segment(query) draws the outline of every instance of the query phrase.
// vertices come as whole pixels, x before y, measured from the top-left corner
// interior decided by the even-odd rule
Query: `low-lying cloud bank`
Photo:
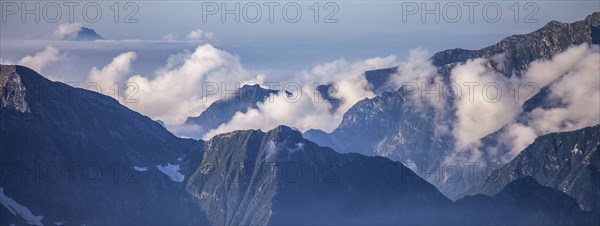
[[[365,71],[396,66],[398,72],[390,77],[386,85],[387,91],[394,91],[408,84],[424,85],[427,90],[439,82],[448,89],[438,89],[442,98],[432,98],[426,95],[414,95],[413,102],[434,107],[439,124],[437,133],[450,133],[455,139],[455,150],[448,155],[447,161],[480,161],[484,155],[501,162],[510,160],[538,136],[554,132],[574,130],[600,123],[600,77],[600,52],[598,46],[581,45],[572,47],[548,60],[539,60],[531,63],[521,77],[507,77],[495,71],[489,62],[501,65],[504,59],[502,53],[487,59],[473,59],[454,67],[447,80],[443,80],[429,60],[430,53],[421,49],[412,50],[406,62],[397,62],[395,56],[371,58],[350,63],[342,59],[319,65],[300,72],[290,81],[269,81],[269,75],[252,73],[244,68],[238,56],[216,48],[209,44],[204,44],[191,51],[186,51],[170,56],[166,63],[150,75],[135,74],[132,65],[138,55],[134,52],[125,52],[115,57],[107,65],[91,68],[87,80],[88,84],[93,83],[97,91],[110,95],[116,90],[119,101],[125,105],[154,119],[164,121],[172,132],[183,131],[187,134],[198,128],[182,124],[189,116],[197,116],[215,101],[227,95],[207,95],[207,84],[217,84],[222,92],[231,93],[244,84],[255,83],[269,89],[270,82],[280,82],[276,89],[288,88],[291,96],[281,93],[273,95],[255,109],[250,109],[245,113],[239,112],[228,122],[202,136],[205,140],[217,134],[242,129],[257,129],[268,130],[280,125],[288,125],[303,131],[310,129],[333,130],[339,125],[345,112],[360,100],[375,96],[364,75]],[[40,72],[48,64],[64,59],[65,54],[52,46],[47,46],[44,50],[17,61]],[[482,138],[499,131],[498,140],[509,146],[509,154],[495,153],[491,150],[482,150]],[[316,85],[335,83],[338,91],[331,94],[342,102],[336,109],[315,91]],[[544,86],[548,91],[544,105],[523,113],[523,104]],[[447,90],[454,94],[454,101],[444,101]]]

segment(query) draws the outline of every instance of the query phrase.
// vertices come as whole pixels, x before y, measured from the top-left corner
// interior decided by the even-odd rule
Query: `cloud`
[[[60,51],[52,46],[48,45],[44,50],[36,53],[32,56],[28,55],[19,60],[17,64],[26,66],[31,68],[39,73],[41,73],[46,66],[57,61],[65,59],[65,56],[60,54]]]
[[[600,71],[600,50],[598,46],[588,47],[585,43],[559,55],[551,61],[537,62],[537,64],[552,67],[559,67],[568,68],[562,75],[549,85],[550,95],[546,101],[558,102],[558,105],[550,108],[537,108],[526,115],[528,125],[540,135],[556,132],[576,130],[584,127],[596,125],[600,123],[600,93],[600,77],[598,74]],[[531,74],[541,74],[542,72],[532,70],[539,69],[543,71],[548,69],[539,67],[530,69]],[[572,62],[574,58],[577,62]]]
[[[548,86],[550,94],[544,101],[548,103],[558,103],[553,106],[547,107],[539,107],[521,116],[521,122],[515,122],[509,125],[502,135],[502,141],[511,145],[511,149],[507,159],[511,159],[527,146],[533,142],[536,137],[554,132],[572,131],[600,123],[600,78],[598,74],[600,70],[600,51],[598,46],[589,47],[586,43],[578,46],[574,46],[548,60],[540,60],[533,62],[522,80],[535,82],[542,86]]]
[[[209,139],[213,136],[222,133],[245,129],[260,129],[264,131],[270,130],[279,125],[286,125],[291,126],[303,131],[313,128],[317,128],[330,130],[338,125],[334,122],[338,120],[336,115],[330,112],[331,106],[322,102],[316,102],[309,96],[310,90],[302,90],[293,94],[291,98],[282,93],[269,97],[265,102],[259,103],[257,109],[250,109],[245,113],[237,112],[230,121],[207,133],[203,139]]]
[[[508,141],[508,143],[512,148],[506,157],[502,158],[503,162],[507,162],[516,156],[519,152],[525,148],[535,140],[539,136],[534,129],[520,123],[515,123],[510,125],[509,125],[505,131],[501,136],[500,140]]]
[[[437,75],[437,68],[429,61],[430,56],[429,52],[423,49],[419,48],[412,50],[409,54],[409,58],[407,62],[400,63],[397,68],[397,72],[391,76],[387,82],[390,90],[394,91],[398,89],[407,83],[418,83],[425,82]]]
[[[395,54],[385,57],[375,57],[352,63],[350,63],[343,59],[339,59],[334,61],[315,66],[309,70],[302,72],[300,77],[306,81],[318,82],[324,84],[341,80],[349,76],[354,76],[359,75],[368,70],[380,69],[381,68],[388,67],[395,64],[396,58]]]
[[[538,60],[531,63],[528,68],[522,81],[523,82],[534,82],[540,87],[544,87],[570,71],[581,65],[579,62],[590,55],[590,51],[594,51],[586,44],[576,46],[572,46],[565,51],[556,55],[550,60]]]
[[[521,103],[516,102],[509,91],[507,92],[510,82],[508,78],[499,73],[495,72],[488,64],[486,60],[479,58],[480,59],[470,60],[463,64],[456,66],[451,73],[451,81],[459,86],[453,86],[454,92],[460,93],[460,99],[455,103],[456,111],[456,120],[453,128],[453,132],[455,139],[455,148],[459,150],[478,147],[480,139],[498,130],[503,126],[512,121],[516,115],[520,112]]]
[[[318,65],[307,71],[302,72],[300,78],[306,84],[314,84],[312,83],[324,84],[335,83],[337,87],[337,91],[331,95],[342,101],[338,109],[338,113],[344,113],[357,102],[365,98],[371,98],[375,96],[371,90],[364,74],[365,71],[390,67],[396,65],[396,55],[391,55],[386,57],[379,57],[371,58],[359,61],[353,63],[349,63],[343,59],[338,60]]]
[[[63,24],[59,25],[57,29],[55,30],[53,34],[57,39],[62,40],[69,39],[75,37],[82,27],[82,25],[78,23],[66,23],[68,24]]]
[[[203,139],[208,139],[217,134],[244,129],[260,129],[266,131],[281,125],[287,125],[303,131],[310,129],[320,129],[326,131],[331,131],[337,127],[341,121],[344,113],[352,106],[362,99],[375,96],[371,91],[364,75],[364,71],[388,67],[396,63],[394,55],[383,58],[373,58],[350,63],[342,59],[315,66],[311,69],[301,72],[298,77],[305,85],[294,82],[286,83],[291,87],[292,96],[290,97],[283,93],[273,95],[264,102],[258,104],[257,109],[250,109],[245,113],[237,112],[232,120],[207,133]],[[332,106],[329,102],[318,101],[323,98],[314,90],[314,84],[328,84],[335,81],[338,91],[332,95],[341,101],[340,106],[335,112],[331,112]]]
[[[131,64],[137,57],[136,53],[132,52],[127,52],[121,54],[113,59],[109,64],[105,66],[101,69],[94,67],[90,70],[89,75],[87,80],[88,84],[94,83],[98,85],[98,87],[96,87],[100,93],[111,96],[110,89],[114,89],[113,85],[117,84],[116,90],[119,90],[119,93],[122,93],[121,88],[126,86],[126,80],[132,68]]]
[[[162,35],[161,40],[166,41],[173,41],[177,40],[177,37],[175,35],[171,34],[168,34],[163,36]]]
[[[15,64],[12,60],[3,58],[0,58],[0,64],[5,65],[13,65]]]
[[[123,104],[136,111],[146,115],[156,120],[162,120],[171,129],[176,125],[182,124],[189,116],[194,116],[205,110],[211,103],[219,99],[221,95],[208,95],[205,89],[205,84],[215,84],[221,88],[231,90],[240,85],[239,81],[251,81],[264,79],[263,74],[252,77],[250,73],[243,68],[238,57],[207,44],[198,46],[193,52],[186,51],[182,53],[171,55],[164,66],[157,69],[153,76],[141,75],[131,75],[132,63],[136,58],[136,52],[127,52],[114,57],[110,63],[100,69],[95,67],[91,69],[88,78],[88,82],[97,82],[103,90],[109,89],[114,83],[119,83],[119,99]],[[184,131],[196,130],[195,128],[186,127],[179,130]]]
[[[221,97],[220,95],[210,95],[204,87],[208,84],[215,84],[222,89],[232,90],[241,85],[240,81],[251,80],[253,76],[241,65],[239,57],[213,47],[208,44],[197,46],[194,51],[172,56],[166,66],[158,70],[154,77],[136,75],[129,77],[126,82],[136,84],[138,89],[135,95],[139,102],[125,104],[130,108],[143,113],[153,118],[162,120],[168,125],[182,124],[188,117],[198,115],[213,102]]]
[[[436,129],[440,129],[445,126],[441,124],[443,120],[447,120],[444,114],[447,110],[444,108],[448,107],[443,99],[441,88],[444,83],[441,76],[439,76],[437,67],[433,65],[430,59],[430,53],[426,50],[419,48],[410,51],[408,61],[400,63],[397,68],[397,72],[392,75],[386,83],[385,89],[388,91],[395,91],[404,86],[408,89],[416,88],[415,93],[409,96],[417,108],[420,108],[416,110],[422,110],[428,106],[434,107],[436,111],[436,123],[440,123],[436,127]],[[435,95],[430,95],[429,90],[434,91]],[[449,129],[445,128],[442,130],[444,132]]]
[[[197,30],[192,30],[186,37],[186,39],[191,40],[199,40],[203,38],[209,39],[213,39],[215,38],[215,34],[212,32],[207,32],[203,31],[200,29],[195,29]]]
[[[576,130],[593,125],[600,124],[600,80],[598,74],[600,70],[600,51],[598,46],[589,47],[586,43],[578,46],[573,46],[549,60],[538,60],[531,63],[522,77],[506,78],[492,71],[484,59],[471,60],[462,65],[456,66],[452,72],[451,80],[459,84],[466,82],[476,82],[480,84],[474,91],[475,98],[473,102],[468,101],[469,96],[464,96],[456,104],[456,121],[453,127],[453,132],[456,142],[455,151],[448,156],[447,161],[460,157],[466,159],[477,161],[486,154],[488,158],[505,162],[509,161],[535,140],[536,137],[550,133]],[[509,84],[525,84],[533,82],[540,88],[547,87],[550,94],[543,100],[546,104],[542,107],[538,107],[528,112],[522,112],[522,104],[534,95],[516,96],[514,88],[510,88]],[[510,149],[505,152],[496,152],[495,147],[488,147],[487,153],[483,153],[479,146],[481,138],[497,131],[501,131],[497,137],[498,141]],[[504,90],[502,101],[492,102],[484,100],[485,92],[482,86],[486,84],[497,83]],[[466,87],[462,86],[463,94],[467,94]]]

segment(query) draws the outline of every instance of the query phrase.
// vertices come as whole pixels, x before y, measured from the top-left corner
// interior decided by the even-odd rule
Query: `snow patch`
[[[166,175],[172,180],[176,182],[184,182],[182,181],[186,178],[185,177],[184,175],[180,173],[180,168],[178,164],[176,165],[172,165],[174,164],[167,163],[165,166],[161,165],[156,165],[157,169]]]
[[[134,166],[134,170],[142,172],[145,171],[149,170],[148,169],[148,167],[146,167]]]
[[[305,143],[299,142],[295,144],[294,148],[292,148],[288,151],[291,153],[293,153],[299,151],[303,151],[304,149],[304,144]]]
[[[267,147],[265,159],[267,160],[271,160],[275,157],[277,153],[277,149],[276,144],[273,140],[267,142]]]
[[[577,143],[572,150],[571,149],[572,155],[576,155],[581,154],[581,152],[577,147]]]
[[[13,199],[9,197],[4,194],[4,190],[1,186],[0,189],[0,203],[6,207],[14,216],[18,215],[28,222],[29,224],[38,225],[43,225],[41,221],[45,217],[43,216],[36,216],[32,214],[30,210],[26,207],[20,204]]]

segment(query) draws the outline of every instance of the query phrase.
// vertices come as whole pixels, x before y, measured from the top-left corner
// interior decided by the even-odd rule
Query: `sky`
[[[181,123],[186,117],[197,115],[209,105],[199,100],[196,94],[198,87],[189,85],[194,82],[253,82],[298,80],[306,82],[309,77],[322,82],[342,81],[350,85],[363,82],[352,79],[355,74],[368,70],[395,66],[410,59],[411,52],[417,49],[430,54],[446,49],[455,48],[478,49],[493,44],[510,35],[530,33],[552,20],[567,22],[581,20],[594,11],[600,11],[600,2],[594,0],[572,1],[360,1],[166,1],[151,1],[6,1],[0,1],[0,63],[26,64],[50,79],[71,83],[84,83],[104,76],[111,82],[134,81],[144,85],[140,90],[152,103],[146,102],[128,106],[142,113],[171,124]],[[92,28],[106,40],[89,42],[63,41],[63,36],[82,26]],[[335,115],[323,114],[335,122],[339,120],[342,113]],[[167,86],[177,87],[176,91],[163,89]],[[350,96],[351,104],[361,99]],[[307,118],[306,127],[314,124]],[[362,93],[360,97],[369,97],[370,93]],[[164,111],[172,107],[176,113]],[[181,102],[180,106],[171,104],[171,102]],[[105,82],[107,91],[111,83]]]
[[[550,20],[570,22],[582,19],[594,11],[600,11],[600,3],[596,1],[489,1],[485,2],[435,1],[290,1],[283,2],[255,1],[143,1],[134,2],[119,1],[82,1],[77,5],[69,7],[68,1],[1,1],[2,19],[0,58],[15,60],[44,49],[47,43],[31,40],[48,40],[60,24],[75,23],[94,29],[108,40],[159,40],[166,39],[185,40],[190,31],[198,29],[214,34],[215,38],[211,40],[203,40],[219,48],[239,55],[244,65],[253,70],[274,71],[285,76],[303,68],[342,58],[350,61],[394,54],[400,59],[406,59],[409,50],[419,47],[435,52],[450,48],[478,49],[494,43],[509,35],[526,33],[541,27]],[[121,43],[115,47],[61,44],[76,56],[91,55],[97,56],[89,62],[80,65],[87,66],[95,62],[109,61],[118,51],[139,49],[146,54],[139,54],[142,60],[150,65],[159,64],[173,54],[185,49],[193,50],[199,43],[166,43],[143,45],[135,42]],[[225,16],[226,21],[222,21],[222,11],[236,9],[236,3],[239,11]],[[150,66],[137,67],[142,73],[155,70]],[[90,69],[73,69],[65,72],[80,74]],[[33,14],[20,15],[27,10],[36,10]],[[298,7],[302,14],[295,19]],[[428,9],[434,13],[422,15]],[[239,16],[239,22],[235,22],[235,16]],[[469,4],[475,4],[470,11]],[[269,12],[272,4],[272,17]],[[39,22],[34,21],[37,14]],[[258,7],[261,13],[256,15]],[[434,21],[437,15],[439,22]],[[95,54],[85,54],[91,51]]]

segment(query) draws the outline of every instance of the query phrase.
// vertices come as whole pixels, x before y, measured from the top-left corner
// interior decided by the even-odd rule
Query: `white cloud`
[[[504,133],[501,138],[503,141],[507,141],[511,146],[511,150],[506,157],[502,158],[503,162],[508,162],[513,158],[522,150],[526,147],[533,142],[538,135],[533,128],[527,126],[520,123],[516,123],[509,125]]]
[[[216,35],[212,32],[205,32],[204,36],[208,39],[215,39],[216,37]]]
[[[559,105],[546,108],[539,107],[524,115],[524,122],[509,125],[503,135],[504,141],[512,145],[512,150],[507,158],[511,159],[527,146],[533,142],[536,137],[554,132],[572,131],[600,123],[600,79],[599,75],[600,71],[600,51],[597,45],[590,47],[586,43],[578,46],[574,46],[562,53],[558,54],[550,60],[540,60],[532,63],[523,80],[536,82],[541,86],[549,85],[550,94],[546,102],[555,102]]]
[[[461,93],[461,98],[455,103],[456,111],[456,121],[453,129],[453,133],[455,137],[455,148],[459,150],[471,148],[476,148],[479,144],[479,140],[487,135],[496,131],[513,120],[520,110],[520,103],[514,100],[510,92],[506,92],[509,86],[509,79],[503,75],[495,72],[491,67],[486,66],[487,62],[483,59],[479,58],[480,59],[470,60],[463,64],[457,66],[452,70],[451,77],[452,82],[459,86],[453,87],[456,93]]]
[[[140,75],[135,75],[127,79],[127,82],[135,83],[139,88],[135,96],[140,102],[127,104],[130,108],[148,115],[153,118],[163,120],[167,125],[182,124],[187,117],[197,115],[205,109],[215,100],[220,99],[221,95],[209,95],[204,88],[207,83],[220,85],[219,89],[226,89],[231,90],[240,85],[240,81],[251,80],[252,76],[240,63],[239,57],[206,44],[197,47],[194,52],[188,54],[180,55],[171,58],[172,62],[162,69],[152,78]]]
[[[428,51],[419,48],[411,51],[409,55],[409,61],[398,64],[397,73],[393,74],[388,81],[389,88],[392,90],[396,90],[406,83],[418,83],[425,82],[430,79],[437,75],[437,68],[433,65],[429,59],[430,55]]]
[[[95,67],[91,69],[88,78],[88,82],[95,82],[99,84],[106,95],[113,95],[112,91],[106,93],[106,89],[114,89],[113,84],[118,83],[120,100],[123,104],[136,111],[155,119],[164,121],[168,128],[173,129],[175,125],[180,125],[190,116],[196,116],[206,109],[211,103],[219,99],[224,95],[221,89],[234,90],[248,81],[264,81],[264,75],[259,74],[253,77],[240,63],[239,57],[206,44],[198,46],[193,52],[186,51],[182,53],[171,55],[165,66],[156,69],[154,76],[136,75],[131,76],[132,63],[136,58],[136,53],[132,52],[123,53],[116,57],[108,64],[100,69]],[[212,95],[205,90],[205,84],[218,85],[216,94]],[[193,131],[198,128],[180,128],[184,131]]]
[[[15,64],[12,60],[3,58],[0,58],[0,64],[5,65],[13,65]]]
[[[69,39],[75,37],[82,27],[82,25],[78,23],[66,23],[68,24],[63,24],[59,25],[57,29],[55,30],[53,34],[57,39],[62,40]]]
[[[556,55],[550,60],[539,60],[531,62],[523,79],[523,82],[534,82],[540,87],[545,87],[569,71],[580,65],[579,62],[584,58],[588,56],[591,50],[587,44],[583,44],[578,46],[573,46],[561,53]]]
[[[213,39],[215,38],[215,34],[212,32],[207,32],[200,29],[195,29],[197,30],[192,30],[186,37],[186,39],[191,40],[199,40],[204,38],[207,39]]]
[[[257,109],[250,109],[245,113],[237,112],[234,116],[231,121],[220,126],[216,129],[209,131],[203,138],[208,139],[215,135],[222,133],[245,129],[260,129],[264,131],[270,130],[279,125],[286,125],[294,127],[304,131],[313,128],[317,128],[331,130],[338,125],[334,122],[339,121],[336,115],[330,112],[331,106],[322,102],[316,102],[309,96],[310,90],[299,91],[289,98],[282,93],[269,97],[264,103],[259,103]],[[296,100],[297,95],[302,95]]]
[[[426,50],[419,48],[412,50],[409,54],[409,61],[398,64],[397,72],[392,75],[387,82],[385,87],[387,91],[394,91],[406,85],[406,89],[417,89],[409,96],[419,109],[423,109],[426,105],[422,105],[424,103],[435,108],[436,112],[436,123],[441,123],[445,118],[444,114],[446,113],[446,102],[442,99],[445,97],[442,91],[443,82],[441,76],[439,76],[437,67],[433,65],[430,59],[430,53]],[[436,129],[440,129],[447,126],[439,124]],[[444,132],[448,128],[443,128]],[[432,93],[428,91],[434,91]],[[436,95],[430,95],[434,93]]]
[[[22,58],[17,64],[26,66],[40,73],[41,73],[44,68],[48,65],[52,63],[56,62],[65,58],[63,55],[61,55],[59,50],[49,45],[42,51],[36,53],[32,56],[28,55]]]
[[[337,91],[331,95],[341,100],[340,106],[337,110],[339,114],[343,114],[352,106],[357,102],[365,98],[371,98],[375,96],[371,90],[364,74],[365,71],[390,67],[396,64],[396,56],[392,55],[385,57],[377,57],[355,62],[351,64],[342,59],[315,66],[311,70],[302,72],[301,76],[306,84],[310,84],[314,83],[323,84],[335,83],[337,86]]]
[[[121,88],[125,87],[127,77],[132,69],[131,64],[137,57],[136,53],[132,52],[127,52],[121,54],[113,59],[109,64],[100,69],[93,67],[90,71],[87,81],[89,84],[94,83],[98,85],[98,87],[94,87],[101,93],[114,97],[111,93],[110,89],[118,89],[120,95],[122,92]],[[113,87],[116,83],[117,87]]]
[[[177,40],[177,37],[175,35],[171,34],[168,34],[163,36],[162,35],[161,40],[166,41],[173,41]]]
[[[597,46],[590,48],[585,44],[574,49],[579,50],[583,46],[585,51],[578,51],[576,56],[570,55],[574,52],[566,52],[560,55],[566,62],[558,61],[554,59],[544,64],[556,66],[563,64],[571,65],[573,58],[578,59],[566,73],[550,84],[550,99],[558,101],[562,105],[547,109],[539,108],[535,109],[528,115],[529,119],[529,124],[539,134],[545,134],[554,132],[574,130],[589,126],[595,125],[600,123],[600,94],[600,78],[599,74],[600,70],[600,52]]]
[[[339,60],[316,66],[310,70],[304,71],[299,75],[304,82],[304,85],[293,83],[301,86],[300,90],[288,90],[289,92],[295,91],[291,97],[287,97],[282,93],[269,97],[267,101],[259,104],[257,109],[250,109],[245,113],[237,112],[230,122],[224,124],[206,134],[203,139],[207,139],[217,134],[244,129],[254,129],[269,130],[279,125],[287,125],[303,131],[310,129],[320,129],[326,131],[330,131],[336,128],[341,121],[344,113],[357,102],[365,98],[375,96],[370,90],[364,75],[364,71],[388,67],[395,64],[395,55],[383,58],[375,58],[349,63],[344,60]],[[314,82],[321,84],[335,83],[339,90],[332,95],[341,101],[340,106],[335,112],[331,111],[332,107],[330,103],[323,102],[321,97],[314,90]]]

